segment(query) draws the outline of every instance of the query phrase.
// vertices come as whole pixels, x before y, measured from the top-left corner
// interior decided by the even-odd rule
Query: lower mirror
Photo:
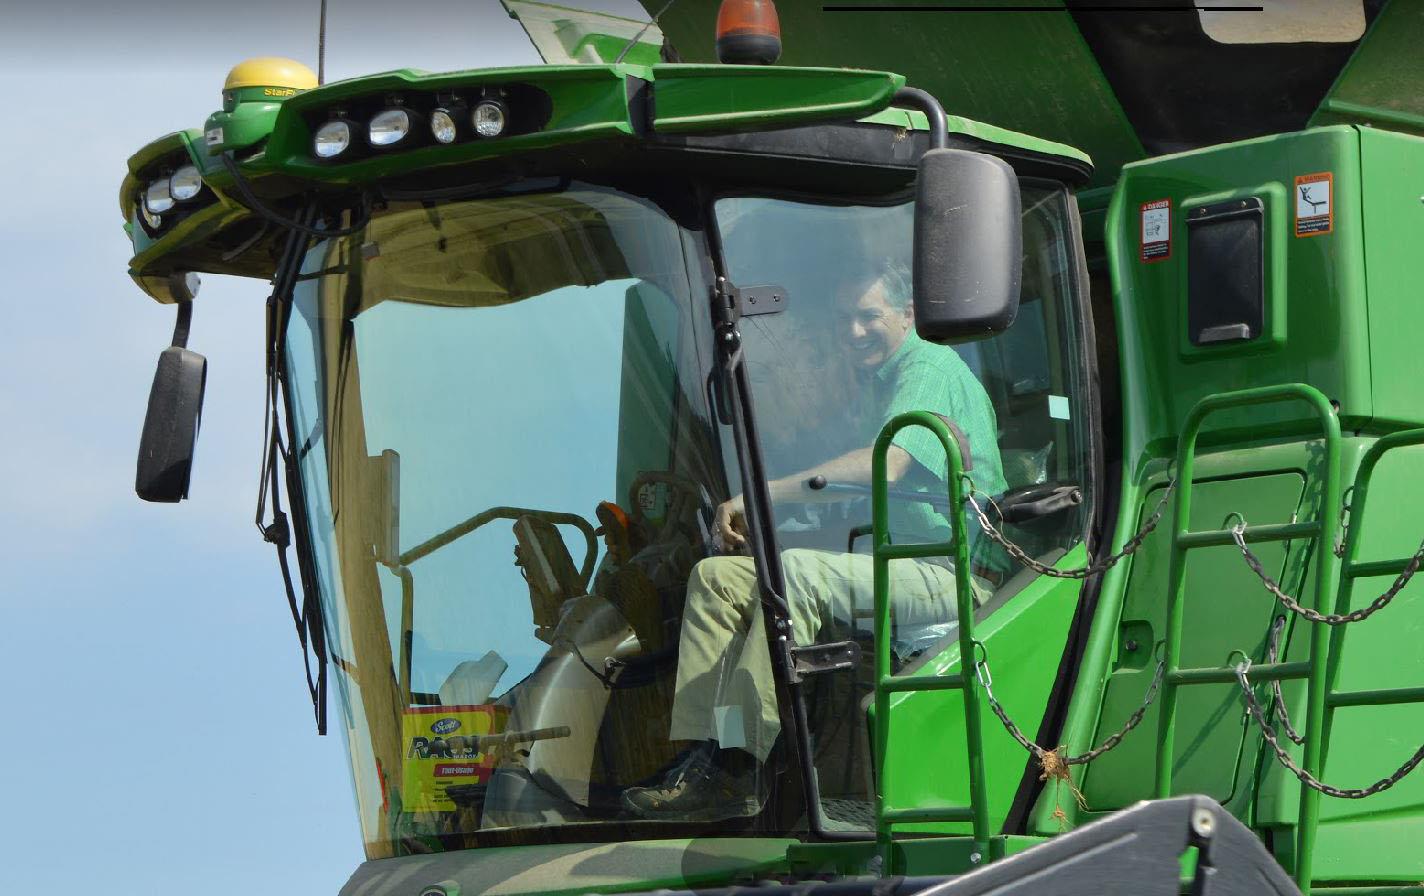
[[[172,346],[161,352],[150,394],[137,461],[136,492],[141,499],[152,502],[175,503],[187,497],[195,445],[199,427],[205,386],[206,360],[204,356],[179,346]]]

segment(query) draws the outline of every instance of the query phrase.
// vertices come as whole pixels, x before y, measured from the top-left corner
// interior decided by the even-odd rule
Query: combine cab
[[[1422,91],[1384,86],[1387,72],[1418,86],[1424,9],[1408,2],[1341,3],[1336,17],[1118,12],[1043,0],[1044,13],[852,13],[767,3],[681,0],[653,26],[509,0],[551,66],[433,74],[402,70],[326,85],[285,59],[238,65],[205,127],[162,137],[133,156],[120,196],[139,287],[177,310],[173,344],[160,355],[139,455],[137,492],[148,501],[186,499],[206,364],[186,343],[201,272],[268,279],[268,444],[262,523],[283,564],[321,731],[331,702],[348,741],[367,861],[342,892],[355,894],[575,893],[817,885],[819,893],[907,893],[1408,893],[1424,875],[1424,746],[1423,608],[1408,584],[1420,563],[1421,356],[1408,337],[1424,325],[1410,262],[1424,238]]]

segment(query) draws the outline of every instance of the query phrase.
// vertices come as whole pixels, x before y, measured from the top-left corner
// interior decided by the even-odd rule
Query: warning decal
[[[1141,259],[1146,262],[1163,260],[1171,256],[1171,199],[1162,199],[1145,203],[1140,206],[1141,222]]]
[[[1328,234],[1333,230],[1333,175],[1329,171],[1315,174],[1296,176],[1295,181],[1295,236],[1300,237]]]

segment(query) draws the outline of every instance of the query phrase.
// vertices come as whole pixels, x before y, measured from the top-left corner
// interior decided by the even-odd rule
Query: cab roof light
[[[716,49],[719,61],[726,64],[770,65],[776,62],[782,51],[779,20],[773,0],[721,0],[716,23]]]
[[[407,107],[401,99],[393,97],[387,101],[386,107],[371,117],[367,130],[367,139],[370,146],[377,150],[404,149],[419,145],[424,142],[428,134],[423,114]]]
[[[203,180],[197,168],[192,165],[184,165],[176,170],[169,179],[169,193],[172,199],[178,202],[187,202],[198,196],[203,187]]]
[[[476,104],[471,115],[471,123],[475,132],[479,137],[486,138],[498,137],[506,131],[509,119],[507,107],[502,101],[487,95]]]
[[[355,152],[352,148],[358,125],[344,115],[341,111],[333,110],[330,119],[317,127],[313,133],[312,152],[321,161],[332,161],[344,156],[341,161],[354,157]]]

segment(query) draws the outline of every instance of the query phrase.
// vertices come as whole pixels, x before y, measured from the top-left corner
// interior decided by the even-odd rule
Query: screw
[[[1212,812],[1205,808],[1198,808],[1193,811],[1191,818],[1191,828],[1201,839],[1210,839],[1214,830],[1214,817]]]
[[[980,864],[982,860],[982,855],[978,852],[972,852],[969,857],[970,863],[974,865]]]
[[[1126,651],[1131,652],[1136,652],[1138,648],[1138,643],[1134,640],[1129,640],[1124,644]]]

